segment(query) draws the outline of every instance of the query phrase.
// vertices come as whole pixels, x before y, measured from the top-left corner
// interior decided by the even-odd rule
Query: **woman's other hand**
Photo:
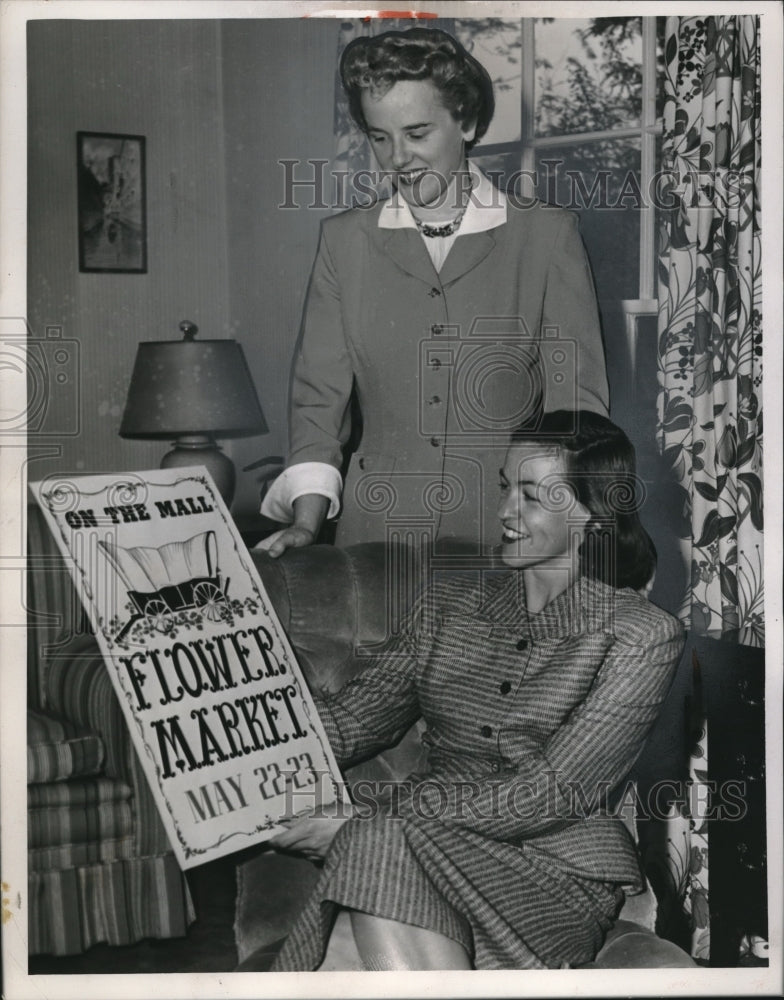
[[[345,804],[333,805],[320,810],[319,815],[304,814],[283,821],[287,828],[269,841],[270,846],[277,850],[295,851],[312,860],[320,860],[325,857],[336,834],[349,817]]]
[[[296,548],[308,546],[315,542],[325,519],[329,504],[328,498],[319,494],[307,494],[296,498],[293,503],[294,523],[258,543],[254,548],[265,551],[273,558],[277,558],[288,548]]]

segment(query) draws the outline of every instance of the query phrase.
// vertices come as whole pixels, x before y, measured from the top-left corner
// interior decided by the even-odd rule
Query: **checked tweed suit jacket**
[[[318,706],[337,760],[343,764],[396,741],[421,714],[427,726],[423,739],[429,750],[429,769],[416,796],[412,795],[406,808],[441,818],[445,827],[464,826],[492,839],[517,844],[528,840],[580,874],[637,885],[640,873],[635,850],[622,820],[600,815],[604,794],[622,782],[636,760],[666,696],[685,641],[681,624],[632,590],[619,590],[583,577],[537,614],[526,613],[522,574],[512,571],[487,579],[482,587],[463,577],[435,585],[415,607],[402,635],[350,684]],[[483,789],[468,803],[459,782],[481,783]]]

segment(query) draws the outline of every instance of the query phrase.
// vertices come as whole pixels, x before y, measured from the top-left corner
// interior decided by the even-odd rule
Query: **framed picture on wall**
[[[77,137],[79,272],[147,273],[145,181],[145,140],[143,136],[79,131]]]

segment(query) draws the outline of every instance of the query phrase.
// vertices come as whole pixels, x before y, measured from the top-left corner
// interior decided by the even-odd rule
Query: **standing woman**
[[[413,609],[406,629],[341,692],[315,702],[340,766],[395,742],[420,715],[426,723],[427,767],[397,785],[398,796],[384,808],[359,808],[352,819],[314,815],[294,818],[271,845],[325,860],[318,882],[276,960],[277,970],[318,968],[338,907],[349,911],[354,938],[364,967],[388,969],[497,969],[556,968],[592,961],[619,912],[626,891],[640,891],[641,877],[635,846],[624,824],[605,804],[622,785],[660,711],[683,645],[682,625],[641,595],[654,572],[655,552],[634,508],[634,450],[622,431],[598,413],[560,411],[543,416],[539,431],[521,430],[513,439],[501,471],[501,558],[507,570],[480,574],[443,573]]]
[[[486,132],[494,111],[492,83],[485,69],[451,35],[436,29],[412,28],[354,40],[343,53],[340,69],[352,116],[367,136],[382,174],[390,177],[395,194],[368,208],[355,208],[324,221],[291,375],[288,464],[265,498],[261,513],[291,526],[261,543],[273,555],[314,542],[325,518],[339,516],[336,541],[342,545],[384,538],[389,524],[422,532],[430,538],[466,537],[480,547],[488,532],[483,495],[493,483],[511,429],[537,412],[563,407],[607,413],[608,391],[596,301],[588,263],[573,214],[529,199],[524,204],[501,193],[465,156]],[[344,449],[352,433],[352,391],[362,416],[361,439],[343,484]]]

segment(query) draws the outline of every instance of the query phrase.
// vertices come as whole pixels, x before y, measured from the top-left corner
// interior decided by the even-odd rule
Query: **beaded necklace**
[[[448,237],[454,234],[459,228],[466,210],[466,205],[452,221],[439,225],[434,225],[426,223],[414,217],[414,221],[419,231],[427,238]]]

